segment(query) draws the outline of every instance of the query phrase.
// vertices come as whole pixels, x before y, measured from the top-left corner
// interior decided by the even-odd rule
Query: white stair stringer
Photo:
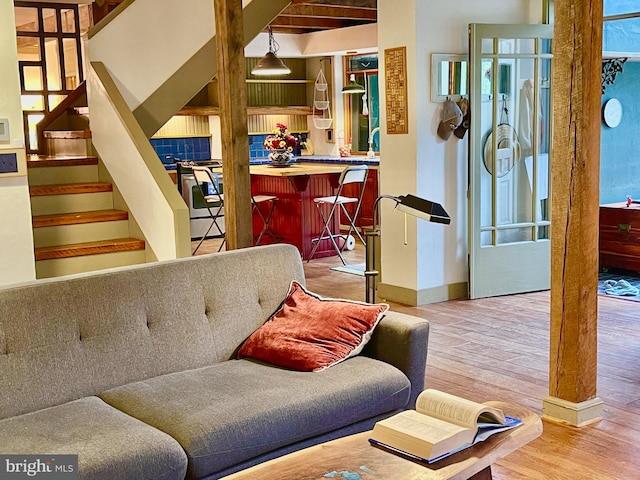
[[[186,3],[173,0],[136,0],[104,24],[100,24],[89,33],[88,52],[90,62],[100,62],[105,65],[127,105],[149,138],[205,86],[217,73],[217,50],[215,40],[215,19],[212,0],[190,0]],[[245,47],[291,2],[286,0],[243,0],[243,15]],[[94,114],[89,94],[89,110]],[[92,132],[96,132],[92,121]]]
[[[87,95],[94,147],[146,240],[155,258],[162,260],[191,255],[189,215],[188,209],[160,162],[148,139],[153,133],[179,110],[214,77],[217,68],[213,3],[209,0],[191,0],[187,3],[170,0],[136,0],[90,32],[88,44]],[[244,0],[245,45],[291,2],[283,0]]]

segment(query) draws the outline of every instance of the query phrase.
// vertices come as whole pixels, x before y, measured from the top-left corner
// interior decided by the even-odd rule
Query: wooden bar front
[[[313,247],[311,240],[319,236],[322,229],[322,221],[312,199],[318,197],[335,195],[340,174],[346,166],[335,166],[296,164],[283,168],[277,168],[266,165],[250,166],[252,195],[276,195],[278,199],[270,226],[280,242],[295,245],[299,250],[303,259],[307,261]],[[320,243],[314,258],[335,255],[335,250],[327,239]],[[254,232],[261,229],[261,221],[254,216]],[[337,232],[339,227],[337,216],[331,227],[333,232]],[[275,242],[272,238],[265,236],[262,243]]]

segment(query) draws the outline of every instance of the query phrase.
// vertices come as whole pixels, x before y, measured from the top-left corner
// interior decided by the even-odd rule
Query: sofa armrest
[[[409,378],[411,385],[411,393],[407,408],[415,408],[416,398],[424,388],[428,344],[429,322],[424,319],[396,312],[388,311],[385,316],[376,327],[371,339],[367,344],[363,352],[364,355],[389,363],[399,369]]]

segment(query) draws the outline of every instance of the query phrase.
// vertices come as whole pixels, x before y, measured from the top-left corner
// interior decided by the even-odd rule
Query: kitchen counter
[[[375,165],[379,165],[380,157],[369,158],[364,155],[355,155],[347,157],[320,155],[310,155],[308,156],[300,156],[296,157],[296,162],[301,163],[325,163],[348,164],[364,164],[373,166]]]
[[[263,175],[275,177],[291,177],[322,174],[340,174],[346,167],[335,165],[295,163],[285,167],[275,167],[268,165],[250,165],[250,175]]]
[[[342,164],[346,165],[361,164],[365,164],[371,166],[378,166],[380,161],[380,157],[369,158],[363,155],[357,155],[346,157],[323,155],[304,155],[300,156],[296,156],[295,164],[321,163],[330,164]],[[254,159],[250,161],[250,165],[268,165],[271,163],[269,159],[263,158],[265,159]]]

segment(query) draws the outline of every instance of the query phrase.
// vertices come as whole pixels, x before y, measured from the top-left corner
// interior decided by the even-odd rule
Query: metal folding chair
[[[339,186],[335,196],[318,197],[313,199],[323,223],[323,227],[319,237],[311,240],[314,245],[310,255],[307,261],[311,260],[315,254],[320,242],[327,239],[331,241],[343,264],[346,265],[342,252],[347,243],[347,240],[354,231],[364,246],[367,244],[354,223],[359,213],[364,195],[366,181],[368,173],[368,167],[365,165],[359,165],[346,168],[341,174],[339,180]],[[348,233],[344,234],[337,232],[332,232],[330,225],[334,220],[334,216],[336,211],[347,219],[349,227]],[[342,195],[344,186],[350,184],[361,183],[359,197],[347,197]],[[351,216],[345,206],[348,204],[356,204],[353,216]],[[337,246],[336,238],[341,238],[343,242],[341,247]],[[325,214],[326,206],[330,206],[328,214]]]
[[[219,232],[223,232],[223,230],[218,223],[218,219],[224,217],[224,196],[219,189],[219,175],[213,172],[207,166],[193,166],[192,171],[204,199],[204,204],[211,217],[212,221],[208,228],[200,240],[192,254],[196,253],[211,230],[215,226]],[[219,247],[218,252],[221,251],[226,241],[223,233],[223,240]]]
[[[270,222],[273,215],[278,197],[271,195],[251,195],[252,205],[252,210],[256,212],[263,222],[263,226],[255,242],[255,246],[259,245],[261,240],[265,234],[269,235],[275,240],[279,239],[271,229],[270,226]],[[260,208],[260,204],[267,204],[269,205],[266,217]]]

